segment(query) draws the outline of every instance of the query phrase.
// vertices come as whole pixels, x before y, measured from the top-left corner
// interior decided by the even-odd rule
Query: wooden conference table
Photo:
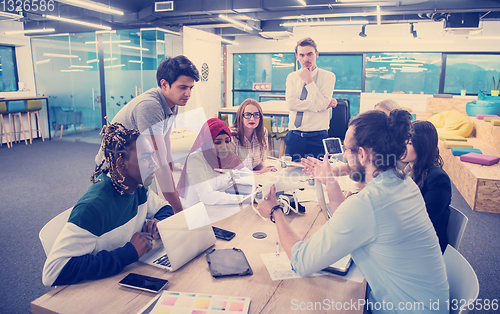
[[[213,224],[216,226],[237,232],[236,236],[230,241],[217,240],[214,248],[223,249],[236,247],[243,250],[253,271],[253,276],[231,277],[216,279],[211,276],[204,253],[200,255],[177,271],[170,272],[138,262],[132,264],[119,274],[109,278],[81,283],[76,285],[58,287],[35,300],[31,304],[32,313],[136,313],[153,298],[154,294],[119,286],[118,282],[130,272],[169,279],[169,283],[166,289],[171,291],[247,297],[251,298],[249,313],[279,313],[302,312],[296,308],[302,301],[304,309],[306,302],[323,302],[327,300],[344,303],[364,299],[366,283],[359,283],[332,276],[320,276],[286,280],[272,281],[260,254],[276,252],[277,231],[274,224],[259,217],[249,205],[238,213]],[[301,238],[307,238],[325,223],[326,219],[316,203],[307,202],[305,215],[290,214],[287,218],[293,228]],[[265,232],[268,236],[264,239],[256,239],[251,235],[255,232]],[[348,309],[338,313],[362,313],[363,309],[356,310]],[[303,311],[311,314],[325,311]]]

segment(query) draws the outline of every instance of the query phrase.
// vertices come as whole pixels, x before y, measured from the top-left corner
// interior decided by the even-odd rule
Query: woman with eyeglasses
[[[187,158],[182,172],[179,181],[177,189],[184,208],[189,207],[199,202],[203,202],[206,205],[216,205],[239,204],[242,196],[229,193],[227,189],[235,183],[233,179],[238,179],[237,183],[245,183],[250,187],[254,186],[253,175],[250,170],[246,168],[240,159],[233,151],[233,145],[231,142],[231,132],[224,122],[216,118],[211,118],[203,126]],[[242,177],[236,178],[235,171],[229,171],[235,169]],[[245,173],[250,175],[244,176]]]
[[[278,170],[273,166],[265,166],[264,163],[267,155],[268,145],[268,132],[264,125],[262,108],[256,100],[248,98],[242,102],[236,114],[233,126],[231,127],[232,139],[235,148],[235,152],[243,162],[246,167],[257,173],[263,173]]]

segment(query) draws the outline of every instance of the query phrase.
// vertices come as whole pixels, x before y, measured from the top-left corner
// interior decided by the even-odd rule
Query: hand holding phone
[[[130,273],[118,283],[119,285],[131,288],[133,288],[149,292],[157,293],[163,289],[167,284],[168,280],[158,278],[154,277],[146,276],[134,273]]]

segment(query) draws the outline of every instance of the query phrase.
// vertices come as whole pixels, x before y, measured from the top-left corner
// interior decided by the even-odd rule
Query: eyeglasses
[[[244,114],[243,112],[243,117],[246,119],[250,119],[253,115],[254,119],[260,119],[260,112],[257,112],[253,113],[253,114],[249,112],[245,112]]]

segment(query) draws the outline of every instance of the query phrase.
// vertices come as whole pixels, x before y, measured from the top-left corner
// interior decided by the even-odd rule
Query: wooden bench
[[[444,162],[444,169],[448,174],[455,185],[469,205],[473,210],[496,213],[500,213],[500,164],[496,164],[491,166],[486,166],[460,161],[460,156],[453,156],[450,149],[446,148],[441,140],[439,146],[440,154]],[[474,127],[473,132],[468,140],[474,147],[481,150],[483,154],[500,156],[500,127],[491,125],[493,124],[471,117]]]

